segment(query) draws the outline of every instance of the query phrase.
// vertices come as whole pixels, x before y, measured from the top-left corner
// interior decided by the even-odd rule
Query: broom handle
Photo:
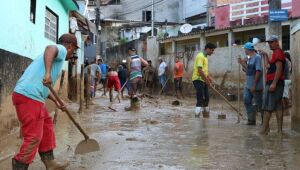
[[[161,95],[161,93],[162,93],[164,89],[167,84],[167,83],[169,80],[169,79],[168,77],[165,83],[162,87],[162,89],[161,89],[159,94]]]
[[[234,109],[238,114],[238,115],[242,117],[243,116],[239,111],[239,110],[234,107],[218,90],[214,89],[216,88],[212,86],[210,86],[216,93],[224,99],[226,103],[230,105],[232,109]]]
[[[82,128],[73,117],[70,113],[67,108],[66,108],[64,112],[67,113],[68,116],[72,122],[77,128],[81,133],[84,136],[85,140],[89,139],[89,137]],[[64,103],[62,101],[58,96],[54,90],[51,86],[47,87],[49,88],[51,92],[54,96],[57,101],[62,105],[64,105]]]
[[[238,111],[240,114],[240,84],[241,84],[240,80],[240,76],[241,64],[238,64]],[[237,118],[240,119],[240,117]]]
[[[127,79],[126,81],[122,87],[121,86],[120,92],[123,90],[126,85],[128,81]]]

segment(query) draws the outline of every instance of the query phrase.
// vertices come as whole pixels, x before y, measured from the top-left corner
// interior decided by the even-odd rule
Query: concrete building
[[[300,19],[296,20],[294,20],[291,25],[291,54],[293,63],[292,64],[293,71],[292,76],[292,123],[291,125],[292,129],[298,131],[296,132],[300,132],[300,89],[298,85],[299,82],[300,84],[300,61],[299,57],[300,51]]]
[[[47,45],[54,44],[58,41],[58,37],[65,33],[69,33],[69,11],[78,11],[78,7],[75,1],[71,0],[53,0],[49,1],[43,0],[31,0],[25,1],[11,0],[3,2],[0,8],[0,20],[3,25],[0,34],[1,39],[0,42],[0,97],[0,134],[4,131],[9,132],[8,130],[18,124],[14,108],[12,105],[10,95],[14,87],[16,82],[20,77],[25,68],[44,50]]]
[[[152,1],[136,0],[100,0],[100,9],[101,29],[101,56],[106,57],[106,48],[110,48],[120,43],[124,43],[141,38],[145,34],[151,34],[151,19],[152,13],[151,9]],[[171,1],[159,0],[154,0],[154,14],[155,30],[154,34],[157,36],[164,36],[167,31],[170,36],[178,35],[180,24],[187,23],[198,26],[206,26],[207,0],[200,1],[190,0],[175,0]],[[97,0],[89,0],[89,18],[96,20],[95,8],[97,8],[96,4]],[[174,30],[174,24],[179,24]]]

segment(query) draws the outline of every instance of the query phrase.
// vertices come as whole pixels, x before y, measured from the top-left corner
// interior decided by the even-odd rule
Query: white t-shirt
[[[159,65],[158,76],[164,75],[163,74],[165,73],[165,69],[167,66],[165,62],[163,62]]]

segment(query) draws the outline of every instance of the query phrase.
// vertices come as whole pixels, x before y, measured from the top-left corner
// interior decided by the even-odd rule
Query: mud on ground
[[[78,108],[78,104],[69,104],[75,117],[92,138],[96,139],[100,143],[101,151],[83,155],[73,155],[76,144],[84,138],[75,127],[68,119],[65,114],[60,112],[56,128],[57,148],[55,151],[57,158],[68,159],[71,161],[70,170],[97,170],[101,169],[114,170],[164,169],[168,170],[189,169],[290,169],[297,169],[300,165],[300,151],[299,143],[300,135],[290,131],[290,117],[284,117],[284,135],[280,138],[276,133],[275,120],[273,116],[271,124],[271,132],[269,136],[265,137],[258,135],[260,125],[250,127],[245,125],[243,121],[239,124],[235,124],[237,120],[236,113],[229,108],[223,101],[215,99],[211,100],[211,112],[209,118],[194,118],[194,111],[195,98],[189,98],[185,100],[180,100],[180,106],[172,106],[173,97],[162,97],[158,99],[143,98],[141,102],[141,110],[137,112],[125,112],[124,107],[129,105],[129,99],[113,105],[117,112],[114,112],[107,108],[109,101],[108,97],[102,97],[101,93],[97,93],[96,99],[90,109],[79,115],[77,112]],[[0,159],[16,151],[20,145],[21,140],[17,138],[17,131],[0,141]],[[36,158],[30,169],[35,170],[44,169],[37,155]],[[10,158],[0,162],[0,169],[10,169]],[[221,120],[217,119],[220,113],[226,113],[226,120]]]

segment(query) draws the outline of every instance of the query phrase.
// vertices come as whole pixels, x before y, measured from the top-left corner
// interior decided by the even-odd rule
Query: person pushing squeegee
[[[107,77],[107,87],[109,92],[110,104],[108,107],[110,110],[116,111],[117,110],[112,108],[113,103],[115,100],[116,99],[118,99],[118,100],[120,104],[120,93],[122,89],[121,90],[121,86],[117,71],[116,72],[113,68],[109,68],[108,70]],[[113,87],[114,87],[116,92],[118,93],[116,97],[114,100],[113,95]],[[126,85],[125,83],[124,85]]]

